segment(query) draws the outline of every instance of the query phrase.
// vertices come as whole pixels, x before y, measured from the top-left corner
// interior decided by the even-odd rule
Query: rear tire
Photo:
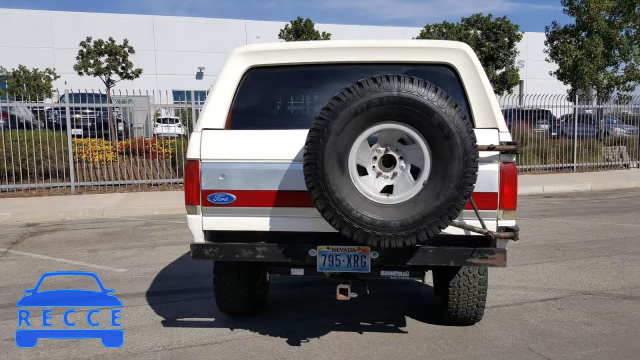
[[[215,262],[213,272],[213,283],[215,300],[219,309],[224,313],[230,315],[240,315],[253,314],[259,312],[263,308],[266,303],[269,286],[268,274],[266,268],[260,264],[236,262]]]
[[[443,320],[446,324],[463,325],[473,325],[479,322],[483,318],[486,301],[488,282],[488,271],[487,267],[475,267],[466,266],[462,267],[440,267],[433,270],[433,283],[437,309]]]
[[[308,134],[304,151],[304,176],[313,204],[327,222],[347,238],[364,245],[383,248],[397,248],[419,244],[426,245],[457,218],[468,203],[477,181],[478,165],[478,148],[473,125],[463,109],[447,92],[424,80],[403,75],[386,75],[368,78],[354,83],[330,99],[315,120]]]

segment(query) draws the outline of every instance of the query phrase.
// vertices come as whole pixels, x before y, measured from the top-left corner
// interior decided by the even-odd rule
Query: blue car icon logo
[[[123,345],[124,337],[120,322],[122,303],[114,294],[114,289],[106,289],[96,274],[88,272],[72,271],[62,271],[43,274],[34,288],[25,290],[26,295],[17,302],[16,307],[21,308],[18,312],[18,328],[15,334],[15,341],[18,347],[25,348],[31,348],[36,346],[39,338],[53,339],[79,339],[100,338],[104,347],[117,348]],[[89,277],[95,280],[100,290],[64,289],[40,291],[40,287],[46,278],[60,276]],[[34,307],[42,308],[42,329],[34,329],[29,318]],[[67,308],[61,320],[64,325],[59,328],[52,328],[52,308]],[[95,320],[101,310],[106,312],[110,310],[110,327],[106,329],[96,329],[101,324]],[[76,329],[76,322],[83,320],[83,316],[78,315],[76,308],[90,308],[86,316],[86,323],[93,328],[85,329]]]

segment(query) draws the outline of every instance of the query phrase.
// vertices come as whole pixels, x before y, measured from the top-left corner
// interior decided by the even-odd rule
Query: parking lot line
[[[124,272],[128,269],[117,268],[88,263],[66,259],[53,257],[42,255],[24,252],[8,249],[4,249],[0,248],[0,252],[12,253],[13,254],[25,256],[47,260],[60,262],[79,266],[92,268],[111,271],[118,272]]]

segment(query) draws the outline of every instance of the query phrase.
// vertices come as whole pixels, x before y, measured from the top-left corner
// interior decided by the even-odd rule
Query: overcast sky
[[[569,20],[562,12],[559,0],[0,0],[0,8],[9,8],[93,12],[184,16],[283,21],[288,21],[298,16],[309,17],[319,23],[383,25],[420,27],[429,22],[456,21],[462,17],[478,12],[491,13],[497,16],[507,15],[512,21],[520,25],[522,31],[543,32],[545,27],[555,20],[565,23]]]

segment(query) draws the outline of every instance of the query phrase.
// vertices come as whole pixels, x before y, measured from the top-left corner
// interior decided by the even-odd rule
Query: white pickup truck
[[[214,289],[217,305],[222,312],[233,315],[260,311],[266,301],[271,276],[316,276],[340,278],[336,291],[338,301],[354,298],[349,282],[374,278],[403,278],[427,281],[426,273],[432,272],[436,310],[448,324],[475,324],[483,317],[487,291],[487,267],[505,267],[507,242],[519,239],[515,218],[517,198],[517,169],[514,162],[517,148],[511,137],[486,74],[473,51],[464,43],[441,41],[404,40],[400,41],[326,41],[251,45],[237,49],[230,55],[207,101],[189,143],[185,173],[185,198],[188,226],[193,236],[191,258],[214,261]]]

